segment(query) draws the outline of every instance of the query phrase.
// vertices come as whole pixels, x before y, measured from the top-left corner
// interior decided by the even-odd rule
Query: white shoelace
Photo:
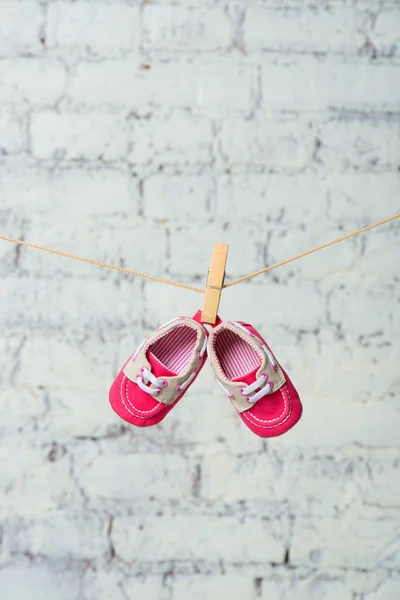
[[[266,395],[269,394],[272,389],[273,385],[268,379],[268,376],[262,373],[259,378],[254,382],[246,387],[242,388],[241,391],[242,394],[247,397],[248,402],[254,403],[255,402]],[[252,396],[249,395],[260,387],[258,392]]]

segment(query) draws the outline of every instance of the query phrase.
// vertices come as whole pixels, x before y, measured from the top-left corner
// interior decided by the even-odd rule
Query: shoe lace
[[[273,387],[273,382],[269,381],[267,373],[262,373],[258,379],[251,384],[245,387],[241,388],[241,394],[245,396],[248,402],[253,403],[266,395],[270,393]],[[260,390],[253,395],[249,395],[257,389]]]
[[[161,393],[162,389],[168,385],[167,379],[161,378],[157,378],[147,367],[141,367],[141,375],[138,376],[136,380],[139,387],[144,391],[149,394],[153,396]],[[147,384],[149,384],[150,383],[155,387],[151,387]]]

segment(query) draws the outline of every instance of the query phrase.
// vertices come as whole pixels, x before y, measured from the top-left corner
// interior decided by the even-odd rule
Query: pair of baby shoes
[[[111,387],[109,397],[111,407],[124,420],[141,428],[159,423],[180,400],[198,376],[208,356],[218,383],[228,396],[241,419],[250,430],[262,437],[271,437],[283,434],[298,422],[302,413],[302,406],[297,392],[265,341],[253,327],[246,323],[232,321],[222,322],[220,317],[210,333],[201,322],[201,310],[193,318],[179,317],[158,328],[139,345],[122,369]]]

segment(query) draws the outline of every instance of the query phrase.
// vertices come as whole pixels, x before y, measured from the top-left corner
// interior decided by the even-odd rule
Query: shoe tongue
[[[257,373],[260,368],[260,365],[254,369],[246,374],[232,379],[231,381],[234,382],[241,382],[245,383],[249,385],[253,383],[257,378]]]
[[[170,370],[157,359],[151,352],[147,352],[147,358],[151,366],[151,370],[155,377],[174,377],[178,374]]]

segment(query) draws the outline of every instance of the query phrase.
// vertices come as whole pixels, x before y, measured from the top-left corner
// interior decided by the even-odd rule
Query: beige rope
[[[205,289],[147,274],[116,265],[113,265],[100,261],[65,252],[6,236],[0,235],[0,239],[24,246],[44,251],[50,253],[69,258],[101,267],[136,276],[171,285],[200,293],[205,293]],[[309,250],[240,278],[224,285],[224,289],[230,287],[261,274],[269,271],[328,247],[389,222],[394,220],[400,217],[400,213],[392,216],[331,241],[320,245]]]
[[[113,270],[140,277],[152,280],[198,292],[205,293],[205,289],[188,285],[170,280],[135,271],[127,268],[116,265],[113,265],[103,262],[73,254],[64,252],[54,249],[20,240],[5,236],[0,235],[0,239],[1,239],[28,247],[40,250],[61,256]]]
[[[313,248],[300,254],[299,254],[270,266],[257,271],[233,281],[225,285],[224,284],[224,289],[233,286],[246,280],[284,265],[301,258],[333,245],[379,226],[385,224],[398,218],[400,218],[400,213],[399,213],[375,223],[342,236],[336,239]]]

